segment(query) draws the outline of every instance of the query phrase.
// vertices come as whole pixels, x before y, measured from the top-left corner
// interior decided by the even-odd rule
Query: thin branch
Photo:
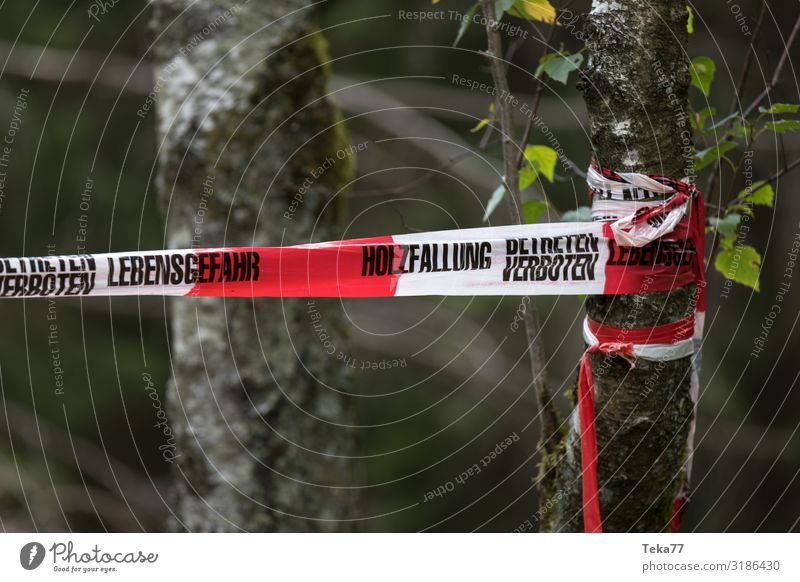
[[[731,180],[727,195],[723,198],[721,185],[720,184],[719,200],[720,208],[724,208],[733,195],[737,183],[735,179],[744,163],[746,156],[746,152],[750,150],[757,137],[757,133],[753,130],[745,132],[745,143],[744,152],[740,155],[738,163],[732,169],[733,178]],[[721,155],[716,161],[718,164],[723,159]]]
[[[534,122],[534,118],[538,113],[538,111],[544,86],[542,79],[538,79],[533,102],[531,113],[528,118],[520,145],[520,150],[517,159],[517,167],[522,167],[524,160],[524,151],[531,133]],[[546,55],[555,34],[556,26],[555,20],[549,30],[548,35],[544,43],[540,59]]]
[[[796,21],[785,46],[772,78],[766,87],[744,112],[743,117],[749,116],[771,92],[777,84],[783,69],[788,59],[791,47],[800,31],[800,15]]]
[[[506,50],[506,52],[503,65],[508,69],[508,62],[509,64],[518,50],[524,43],[524,38],[520,37],[515,37],[515,39],[511,42]]]
[[[532,377],[532,382],[542,417],[541,432],[545,451],[552,453],[558,444],[560,420],[554,405],[552,396],[545,382],[545,358],[537,309],[533,299],[527,298],[527,304],[523,297],[524,319]],[[509,201],[516,224],[522,224],[521,208],[522,204],[521,194],[518,186],[519,167],[517,161],[517,146],[512,135],[513,130],[511,109],[507,99],[499,99],[498,111],[494,112],[499,116],[502,139],[502,149],[505,172],[504,181],[509,194]],[[493,81],[497,91],[501,96],[510,94],[505,68],[500,60],[502,54],[502,42],[496,26],[491,26],[495,18],[495,0],[481,0],[483,12],[487,22],[486,28],[488,45],[488,54]]]
[[[506,68],[502,60],[503,55],[501,38],[497,27],[492,25],[495,21],[495,0],[482,0],[482,8],[487,21],[486,29],[487,33],[489,62],[492,76],[497,94],[501,97],[497,99],[495,114],[499,120],[501,134],[504,169],[504,181],[506,188],[511,195],[511,209],[517,224],[522,224],[521,208],[522,200],[518,185],[519,181],[518,167],[516,163],[516,144],[511,133],[513,129],[511,109],[504,97],[510,95],[509,85],[506,76]]]
[[[489,122],[486,126],[479,144],[479,150],[485,150],[489,144],[489,141],[493,133],[494,128],[497,121],[496,114],[499,104],[499,97],[496,97],[493,103],[492,111],[489,114]],[[522,44],[522,38],[518,37],[508,46],[502,63],[505,73],[507,73],[508,65],[516,52]]]
[[[780,170],[772,174],[766,179],[766,183],[769,184],[773,183],[781,177],[795,169],[800,166],[800,157],[784,167]]]
[[[407,232],[420,233],[425,232],[425,230],[412,227],[408,224],[403,214],[399,210],[395,209],[396,213],[397,213],[401,223],[402,228],[404,228]]]
[[[732,97],[732,101],[729,110],[731,114],[735,112],[740,99],[743,95],[755,51],[755,41],[762,27],[767,7],[766,1],[763,1],[761,8],[751,40],[750,47],[746,55],[744,63],[737,86],[737,91]]]
[[[766,0],[764,0],[761,9],[758,20],[753,32],[743,67],[737,86],[736,92],[733,96],[731,105],[728,109],[731,116],[738,108],[740,98],[743,94],[755,50],[755,43],[762,27],[767,6]],[[721,160],[717,159],[714,163],[705,188],[706,197],[710,196],[716,185],[717,176],[720,170]],[[722,132],[724,134],[729,129],[732,119],[724,125]]]

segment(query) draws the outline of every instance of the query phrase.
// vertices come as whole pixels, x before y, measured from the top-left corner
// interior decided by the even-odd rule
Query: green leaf
[[[527,224],[535,223],[541,215],[547,211],[548,207],[547,203],[541,200],[532,199],[522,204],[523,217],[524,221]]]
[[[471,129],[471,134],[479,131],[483,128],[490,123],[491,120],[494,116],[494,104],[492,101],[489,105],[489,116],[480,120],[476,126]]]
[[[764,127],[777,133],[782,134],[795,129],[800,129],[800,120],[794,120],[784,119],[774,122],[766,123]]]
[[[727,152],[736,148],[737,144],[732,141],[723,141],[716,145],[701,151],[695,152],[695,168],[697,172],[709,165],[717,159],[722,157]]]
[[[759,181],[748,189],[744,190],[738,195],[740,196],[744,202],[763,206],[772,207],[774,200],[774,192],[772,187],[763,181]]]
[[[693,34],[694,30],[694,15],[691,8],[688,4],[686,7],[688,14],[687,26],[687,30],[689,34]]]
[[[529,165],[524,165],[519,171],[519,190],[523,191],[536,181],[538,177],[538,171]]]
[[[714,62],[711,58],[704,56],[694,58],[691,64],[692,85],[701,91],[707,97],[709,96],[711,87],[715,74],[716,66]]]
[[[463,17],[463,19],[460,25],[454,42],[452,46],[454,47],[457,46],[463,36],[469,27],[472,22],[473,17],[480,4],[480,0],[475,3]]]
[[[550,53],[543,56],[539,61],[539,65],[536,70],[535,76],[540,77],[543,71],[554,80],[565,85],[571,72],[579,69],[583,61],[583,55],[580,53],[571,54],[562,52],[563,53]]]
[[[775,103],[769,108],[759,107],[759,113],[772,114],[797,113],[800,109],[800,105],[796,104]]]
[[[759,274],[761,263],[761,257],[757,250],[751,246],[747,245],[743,245],[738,247],[722,250],[718,254],[715,261],[715,269],[728,279],[746,286],[753,289],[758,292],[760,290],[759,281]]]
[[[743,203],[732,203],[727,206],[727,212],[741,213],[753,217],[754,213],[751,206]]]
[[[493,192],[487,204],[483,218],[483,222],[487,222],[490,216],[501,202],[505,196],[507,191],[504,184],[500,184]]]
[[[484,127],[490,122],[490,118],[484,118],[478,122],[478,124],[470,130],[471,133],[475,133],[479,131]]]
[[[499,21],[502,17],[504,12],[509,9],[515,4],[515,0],[497,0],[495,3],[495,18]]]
[[[544,22],[550,24],[554,24],[556,19],[556,12],[554,7],[550,4],[549,0],[517,0],[514,3],[513,15],[524,19]]]
[[[591,208],[585,206],[581,206],[574,210],[570,210],[563,213],[561,217],[562,222],[591,222],[592,218],[591,212]]]
[[[736,213],[729,213],[724,218],[712,217],[709,218],[709,223],[714,231],[715,229],[719,234],[721,239],[720,243],[723,248],[729,248],[732,246],[732,242],[736,237],[736,230],[742,216]]]
[[[557,157],[555,150],[547,146],[527,146],[524,152],[524,156],[527,163],[521,168],[519,184],[520,190],[524,190],[538,179],[539,175],[542,175],[552,183],[554,180],[554,174]]]
[[[744,122],[740,119],[733,123],[735,124],[726,132],[726,136],[735,137],[749,138],[753,131],[753,129],[746,120]]]

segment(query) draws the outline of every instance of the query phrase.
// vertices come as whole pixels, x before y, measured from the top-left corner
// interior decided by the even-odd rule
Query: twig
[[[516,37],[509,45],[507,49],[505,54],[503,66],[507,69],[509,64],[513,58],[513,57],[524,42],[524,39],[521,37]]]
[[[778,82],[783,69],[788,59],[791,47],[800,31],[800,17],[799,15],[788,38],[770,81],[764,89],[753,101],[742,114],[742,118],[746,119],[762,102],[772,91]],[[711,176],[709,178],[707,193],[710,197],[711,189],[716,185],[716,177],[721,163],[719,158],[715,163]],[[720,191],[720,204],[722,204],[721,193]]]
[[[729,111],[731,114],[735,112],[740,99],[743,95],[744,90],[755,51],[754,45],[757,36],[761,30],[766,12],[767,5],[766,1],[763,1],[761,8],[751,40],[750,47],[745,58],[745,60],[737,86],[737,92],[733,95]]]
[[[407,232],[411,232],[418,233],[425,232],[425,230],[412,227],[408,225],[403,214],[398,210],[396,208],[396,212],[400,219],[401,225]]]
[[[524,149],[530,136],[534,122],[534,117],[538,114],[538,110],[540,103],[544,85],[541,79],[538,80],[534,96],[534,99],[530,114],[528,118],[520,145],[520,149],[517,160],[517,167],[522,167],[524,160]],[[554,36],[556,28],[555,20],[550,28],[542,50],[542,57],[546,54]]]
[[[767,6],[766,0],[764,0],[761,9],[756,26],[755,26],[749,47],[740,77],[737,86],[736,92],[733,96],[731,105],[728,109],[731,116],[737,109],[740,97],[742,96],[755,50],[755,43],[761,29]],[[716,185],[717,176],[722,161],[718,158],[714,163],[705,188],[706,197],[710,197]],[[723,127],[722,133],[725,134],[732,122],[731,118]]]
[[[496,121],[496,111],[498,110],[499,100],[498,96],[493,102],[493,108],[489,115],[489,122],[486,126],[479,144],[479,150],[485,150],[488,145],[493,132]],[[508,65],[516,52],[521,45],[523,39],[517,37],[510,45],[506,51],[502,65],[507,74]]]
[[[747,131],[745,134],[745,144],[744,151],[741,155],[737,164],[733,169],[733,177],[730,182],[728,192],[724,199],[722,195],[722,186],[720,185],[719,199],[720,207],[721,208],[725,207],[728,200],[730,200],[733,195],[737,183],[735,179],[744,163],[746,156],[746,152],[750,150],[757,136],[757,134],[753,131]],[[718,164],[722,160],[721,156],[716,160]]]
[[[505,98],[510,94],[508,82],[505,74],[506,69],[502,60],[502,45],[500,35],[496,27],[491,26],[495,19],[495,0],[482,0],[482,8],[487,21],[486,25],[490,68],[496,91],[500,97],[497,101],[495,113],[499,120],[504,167],[504,175],[503,180],[508,191],[511,195],[512,210],[516,223],[522,224],[521,209],[521,196],[518,186],[518,180],[519,174],[515,156],[516,144],[511,133],[513,129],[511,110]]]
[[[770,184],[774,182],[779,178],[800,166],[800,157],[784,167],[780,170],[772,174],[766,179],[766,183]]]
[[[770,94],[779,81],[780,75],[788,59],[791,47],[800,31],[800,15],[798,17],[787,41],[782,54],[779,60],[772,78],[766,87],[744,112],[743,117],[749,116],[761,103],[766,96]]]
[[[524,318],[532,376],[532,382],[542,417],[541,427],[544,449],[549,453],[554,451],[558,443],[560,420],[553,404],[553,399],[544,379],[545,356],[542,344],[538,313],[534,300],[529,297],[524,310]],[[518,168],[516,150],[517,146],[512,135],[513,128],[511,110],[507,100],[499,98],[498,114],[502,139],[502,149],[505,172],[504,183],[510,195],[509,201],[516,224],[522,224],[521,208],[522,202],[518,184]],[[510,95],[504,65],[499,61],[502,54],[500,35],[497,28],[492,26],[495,14],[495,0],[481,0],[483,12],[487,22],[486,28],[488,45],[488,54],[493,81],[497,90],[500,95]]]

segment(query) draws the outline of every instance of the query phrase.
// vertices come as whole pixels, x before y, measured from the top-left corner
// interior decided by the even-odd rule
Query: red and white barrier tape
[[[627,294],[671,290],[697,282],[696,314],[692,319],[695,341],[699,341],[705,307],[703,251],[704,220],[702,199],[691,184],[665,177],[607,171],[592,164],[587,179],[593,202],[593,222],[505,226],[399,235],[282,247],[246,247],[10,258],[0,258],[0,298],[149,295],[255,297],[369,297],[427,295],[554,295]],[[583,473],[585,531],[601,531],[597,476],[597,453],[594,423],[594,389],[588,353],[600,352],[659,361],[686,357],[693,353],[691,335],[685,336],[686,321],[651,328],[620,330],[587,320],[583,329],[589,347],[582,360],[579,381],[579,408]],[[699,385],[696,370],[691,383],[695,402]],[[623,333],[624,341],[608,339],[608,334]],[[675,508],[685,506],[685,499],[678,499]]]
[[[366,297],[424,295],[537,295],[637,293],[647,277],[651,290],[666,290],[692,283],[695,252],[684,223],[656,242],[636,249],[617,245],[607,223],[560,223],[485,228],[410,234],[285,247],[178,250],[0,259],[0,297],[100,296],[143,295],[283,297],[315,296]]]
[[[651,361],[670,361],[690,356],[694,353],[693,337],[695,326],[694,315],[672,323],[648,328],[620,328],[604,325],[588,318],[584,319],[584,338],[588,346],[581,359],[578,384],[578,409],[581,439],[582,484],[584,528],[586,532],[602,532],[599,500],[597,470],[597,448],[595,430],[595,408],[594,403],[595,391],[589,353],[601,353],[625,358],[634,368],[636,359],[640,358]]]

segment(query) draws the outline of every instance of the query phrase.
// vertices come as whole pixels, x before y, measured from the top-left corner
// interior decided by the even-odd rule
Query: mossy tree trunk
[[[686,115],[689,74],[685,50],[687,39],[687,9],[683,0],[652,0],[644,5],[636,0],[594,1],[586,28],[590,60],[580,85],[589,111],[594,155],[602,166],[616,170],[683,177],[691,174],[691,133]],[[658,532],[668,528],[675,497],[683,485],[687,435],[693,410],[690,394],[691,358],[662,363],[638,360],[633,370],[624,359],[594,353],[591,357],[596,393],[599,493],[604,532]],[[542,531],[582,531],[580,439],[575,412],[558,453],[547,458],[543,468]],[[668,323],[683,318],[692,311],[693,286],[668,292],[613,296],[592,296],[587,301],[587,313],[592,319],[619,328],[638,328]]]
[[[326,44],[312,26],[308,0],[239,1],[207,0],[156,0],[153,4],[152,30],[157,64],[155,90],[159,146],[158,196],[166,218],[166,244],[172,248],[224,246],[265,246],[324,240],[336,237],[336,203],[324,208],[351,177],[352,163],[337,160],[336,152],[347,146],[339,111],[326,96],[328,75]],[[354,506],[347,456],[352,454],[351,403],[339,392],[346,382],[342,365],[326,353],[314,330],[306,300],[183,298],[170,303],[172,378],[168,386],[168,414],[176,439],[172,527],[192,531],[324,531],[348,529]],[[324,327],[332,334],[343,327],[333,304],[317,301],[315,309],[325,315]],[[297,199],[299,189],[325,159],[336,160],[332,168],[317,176]]]

